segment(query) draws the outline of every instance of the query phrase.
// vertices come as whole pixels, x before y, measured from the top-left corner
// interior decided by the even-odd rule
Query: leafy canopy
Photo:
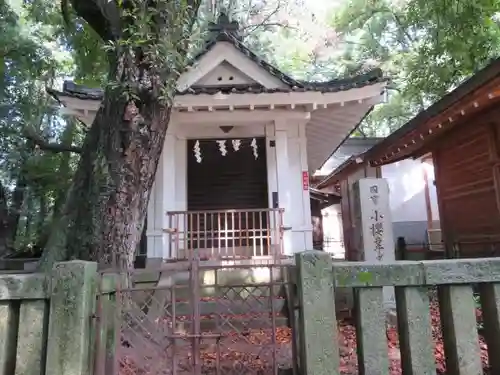
[[[331,24],[341,36],[345,47],[342,61],[348,72],[355,72],[365,69],[369,66],[380,66],[392,80],[392,90],[388,104],[378,107],[366,121],[363,128],[366,133],[382,135],[399,127],[416,113],[441,97],[500,53],[499,0],[479,0],[475,1],[457,0],[348,0],[332,16]]]

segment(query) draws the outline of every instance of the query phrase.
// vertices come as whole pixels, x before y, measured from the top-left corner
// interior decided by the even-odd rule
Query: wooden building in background
[[[341,198],[339,207],[332,206],[325,209],[326,210],[339,212],[325,212],[324,216],[333,216],[330,220],[331,224],[324,220],[324,225],[336,225],[341,226],[340,230],[343,234],[345,253],[346,258],[350,260],[360,260],[360,250],[355,247],[355,217],[353,195],[354,183],[363,178],[384,178],[388,181],[391,215],[395,245],[398,238],[402,237],[408,245],[407,249],[412,252],[406,256],[409,258],[425,258],[427,249],[434,244],[429,235],[433,230],[439,229],[439,215],[437,207],[436,191],[433,182],[433,169],[432,162],[428,157],[415,159],[409,158],[387,165],[373,166],[367,156],[370,149],[352,156],[334,170],[319,183],[315,186],[322,191],[339,191]],[[372,138],[372,148],[383,138]],[[335,216],[341,216],[339,220]]]
[[[426,110],[420,113],[405,125],[368,151],[365,157],[374,168],[396,163],[405,159],[425,156],[432,159],[435,171],[435,181],[442,239],[448,257],[456,256],[469,257],[500,255],[500,82],[500,59],[497,59]]]

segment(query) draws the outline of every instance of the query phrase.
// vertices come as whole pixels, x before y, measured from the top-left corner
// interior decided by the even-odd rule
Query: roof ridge
[[[352,76],[348,76],[340,78],[335,78],[330,80],[322,81],[301,81],[299,82],[305,86],[310,85],[317,85],[315,86],[324,85],[340,85],[344,83],[352,84],[354,82],[365,82],[375,80],[379,82],[382,81],[390,81],[390,77],[384,76],[383,71],[379,68],[375,68],[370,71]]]
[[[202,50],[193,57],[188,63],[185,70],[187,71],[194,63],[207,53],[219,42],[227,42],[233,45],[237,49],[257,64],[264,68],[269,73],[279,79],[284,83],[290,86],[302,87],[302,84],[297,80],[293,78],[265,60],[265,59],[254,52],[241,41],[233,35],[223,30],[222,30],[206,42]]]
[[[228,94],[232,93],[236,94],[249,93],[278,93],[314,91],[323,92],[335,92],[358,88],[388,80],[384,77],[380,68],[373,69],[372,71],[352,77],[348,77],[321,82],[296,81],[268,63],[256,55],[243,44],[231,35],[223,31],[219,33],[216,39],[208,43],[212,46],[218,41],[223,40],[231,41],[235,47],[250,58],[257,64],[282,81],[287,84],[288,88],[276,88],[268,89],[254,84],[242,85],[209,86],[203,87],[190,87],[185,90],[175,92],[179,95],[188,94],[215,94],[221,92]],[[101,100],[105,91],[101,88],[91,88],[77,84],[72,81],[64,81],[62,93],[57,90],[52,89],[48,89],[48,93],[53,96],[57,96],[62,94],[73,96],[82,99]],[[206,49],[204,53],[209,52]]]

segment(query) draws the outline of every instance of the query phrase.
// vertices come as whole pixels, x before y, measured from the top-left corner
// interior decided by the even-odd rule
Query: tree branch
[[[264,25],[271,23],[269,22],[274,15],[278,13],[281,7],[281,0],[279,0],[277,5],[275,9],[268,14],[262,21],[262,22],[256,25],[249,25],[249,29],[250,27],[252,29],[246,33],[247,36],[251,34],[259,28],[263,26]]]
[[[241,28],[241,31],[244,31],[248,29],[252,29],[249,32],[244,34],[243,37],[247,37],[248,36],[257,30],[261,28],[272,27],[276,27],[293,30],[297,30],[297,28],[293,26],[291,26],[285,23],[275,22],[271,22],[269,23],[263,23],[247,25],[247,26]]]
[[[104,42],[108,41],[117,40],[121,34],[121,28],[120,11],[115,1],[105,0],[61,0],[61,11],[66,24],[69,26],[70,22],[69,9],[69,4],[70,2],[76,14],[87,22],[92,29],[101,37]]]
[[[38,134],[33,129],[29,127],[24,127],[23,134],[26,139],[30,140],[35,143],[36,147],[42,150],[49,151],[56,153],[66,152],[81,153],[82,149],[79,147],[70,145],[66,146],[55,142],[50,142],[46,140]]]

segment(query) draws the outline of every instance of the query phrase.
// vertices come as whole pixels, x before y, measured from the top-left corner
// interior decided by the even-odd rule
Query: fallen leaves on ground
[[[353,375],[358,373],[357,368],[357,357],[356,334],[355,327],[350,321],[341,321],[339,324],[339,341],[340,357],[341,373],[347,375]],[[432,337],[434,344],[434,352],[437,374],[446,374],[445,355],[441,328],[439,307],[437,303],[433,301],[430,306],[432,330]],[[387,332],[388,351],[389,361],[389,375],[398,375],[402,374],[399,346],[399,336],[396,327],[388,327]],[[483,337],[479,335],[479,343],[483,368],[486,370],[488,366],[488,360],[487,347]],[[479,322],[481,316],[481,311],[477,309],[476,316]]]
[[[274,361],[280,368],[289,368],[293,367],[292,338],[291,328],[286,327],[278,327],[273,335],[272,329],[246,329],[223,332],[219,338],[201,339],[199,357],[204,374],[215,372],[218,367],[226,370],[222,372],[228,375],[232,374],[231,369],[235,369],[235,373],[240,373],[246,368],[248,374],[272,374]],[[338,325],[338,334],[340,357],[340,370],[343,375],[358,375],[358,370],[355,326],[348,320],[341,320]],[[445,356],[441,330],[439,309],[436,302],[431,302],[432,337],[435,345],[434,351],[437,373],[445,375]],[[387,339],[389,363],[389,375],[402,375],[398,333],[396,327],[389,327],[386,334]],[[189,375],[193,373],[192,365],[194,352],[191,345],[192,339],[180,340],[184,344],[176,344],[176,355],[182,365],[183,371],[179,371],[178,375]],[[134,361],[129,358],[122,358],[122,369],[119,375],[163,375],[163,372],[150,372],[139,369]],[[168,367],[172,362],[172,353],[167,350],[163,353],[156,353],[157,358],[152,354],[150,360],[154,362],[163,361]],[[488,362],[487,349],[484,339],[480,336],[480,345],[483,367],[487,368]],[[482,312],[478,310],[476,316],[480,322]],[[247,319],[251,320],[253,314],[249,314]]]

